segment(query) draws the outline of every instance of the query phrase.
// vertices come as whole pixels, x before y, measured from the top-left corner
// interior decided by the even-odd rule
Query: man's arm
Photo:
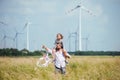
[[[47,47],[44,45],[41,47],[43,48],[47,51],[52,54],[52,50]]]
[[[71,58],[71,57],[64,48],[63,51],[63,53],[66,58]]]

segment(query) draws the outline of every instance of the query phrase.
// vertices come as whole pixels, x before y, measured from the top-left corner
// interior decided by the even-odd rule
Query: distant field
[[[54,72],[54,67],[52,62],[47,68],[39,68],[36,70],[34,70],[36,66],[36,62],[38,59],[38,57],[34,56],[36,57],[0,57],[0,80],[120,80],[120,56],[114,56],[116,57],[108,56],[71,56],[73,57],[69,60],[69,64],[67,66],[67,74],[64,76],[60,74],[55,75]]]

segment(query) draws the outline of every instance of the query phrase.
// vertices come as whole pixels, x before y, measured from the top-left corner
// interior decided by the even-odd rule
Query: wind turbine
[[[77,51],[77,32],[73,32],[73,33],[70,34],[75,36],[73,36],[75,39],[75,51]]]
[[[1,39],[1,43],[4,39],[4,49],[6,46],[6,39],[7,37],[4,30],[2,30],[4,34],[3,33],[4,36],[2,40]],[[1,24],[6,26],[7,24],[2,21],[0,21],[0,25]]]
[[[14,43],[16,40],[16,50],[18,47],[18,35],[23,34],[23,33],[18,32],[15,28],[16,34],[15,32],[15,36],[13,40],[14,40]]]
[[[71,51],[71,38],[74,37],[75,39],[75,51],[77,51],[77,32],[72,32],[74,33],[69,33],[68,40],[69,38],[69,51]]]
[[[4,40],[4,48],[6,48],[6,40],[7,38],[12,40],[14,38],[7,36],[5,33],[2,40],[3,42]]]
[[[89,37],[88,36],[84,38],[81,39],[85,40],[85,50],[88,51],[88,43]]]
[[[4,48],[6,48],[6,39],[7,37],[4,33],[4,36],[2,40],[3,41],[4,39]]]
[[[25,24],[25,25],[23,29],[23,31],[26,27],[27,29],[27,34],[26,38],[27,42],[27,50],[29,50],[29,24],[31,23],[28,22],[26,23]]]
[[[67,12],[69,13],[77,9],[79,9],[79,21],[78,26],[79,24],[78,29],[78,33],[77,31],[78,37],[78,50],[82,51],[82,28],[81,21],[82,23],[81,18],[81,11],[84,10],[91,15],[95,16],[91,11],[86,8],[80,3],[81,4],[79,4],[74,8]]]
[[[68,37],[69,43],[69,52],[71,52],[71,34],[70,32]]]

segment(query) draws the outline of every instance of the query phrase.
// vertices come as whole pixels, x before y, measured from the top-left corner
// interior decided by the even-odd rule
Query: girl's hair
[[[63,35],[60,33],[58,33],[57,36],[60,35],[61,37],[61,39],[63,39]]]

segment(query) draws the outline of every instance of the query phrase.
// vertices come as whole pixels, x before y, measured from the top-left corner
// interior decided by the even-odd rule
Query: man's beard
[[[61,48],[56,48],[56,51],[59,51],[60,49]]]

